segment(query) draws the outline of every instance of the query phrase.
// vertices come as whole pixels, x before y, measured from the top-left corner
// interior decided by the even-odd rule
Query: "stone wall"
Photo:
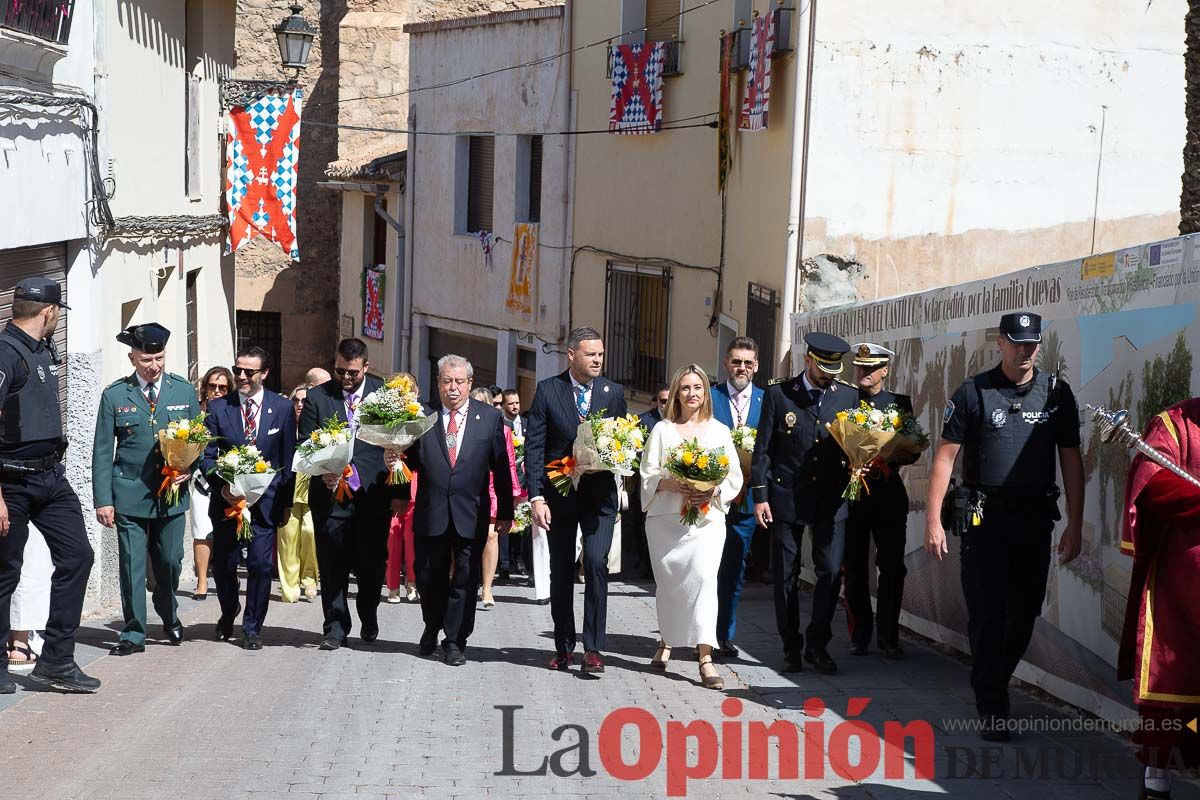
[[[466,16],[560,4],[561,0],[322,0],[305,3],[305,15],[320,31],[301,81],[305,94],[302,125],[297,214],[301,262],[292,265],[278,248],[256,239],[236,256],[236,309],[281,312],[283,325],[282,384],[285,391],[296,385],[311,366],[327,366],[338,334],[340,193],[317,186],[328,163],[368,152],[376,156],[406,148],[405,135],[332,129],[324,124],[362,125],[403,129],[407,119],[408,41],[401,29],[406,22]],[[276,0],[238,0],[235,77],[246,79],[275,79],[282,75],[273,28],[287,12]],[[387,94],[393,97],[359,101],[349,99]]]

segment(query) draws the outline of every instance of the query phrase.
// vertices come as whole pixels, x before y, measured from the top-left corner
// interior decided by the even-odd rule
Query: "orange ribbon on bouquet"
[[[390,486],[401,485],[410,483],[412,479],[412,470],[407,466],[403,452],[401,453],[389,473],[386,484]]]
[[[173,496],[168,498],[173,504],[178,498],[178,490],[172,491],[175,481],[184,475],[184,471],[176,469],[168,465],[164,465],[161,472],[164,477],[157,492],[157,497],[162,497],[169,493]]]
[[[563,497],[567,496],[573,486],[572,479],[576,465],[575,459],[571,456],[567,456],[552,461],[546,465],[548,479]]]
[[[353,493],[348,484],[348,480],[353,474],[353,468],[348,464],[344,469],[337,483],[334,496],[336,501],[340,503],[345,503],[352,499]]]
[[[710,509],[710,502],[707,501],[699,506],[693,506],[690,502],[685,499],[681,514],[680,522],[689,526],[698,524],[699,520],[706,517]]]

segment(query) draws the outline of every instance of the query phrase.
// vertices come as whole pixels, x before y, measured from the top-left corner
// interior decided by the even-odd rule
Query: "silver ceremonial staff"
[[[1113,412],[1101,406],[1088,405],[1084,408],[1092,414],[1093,418],[1100,428],[1100,437],[1103,442],[1118,442],[1136,450],[1164,468],[1169,470],[1194,486],[1200,488],[1200,481],[1159,451],[1146,443],[1128,424],[1129,413],[1126,409]]]

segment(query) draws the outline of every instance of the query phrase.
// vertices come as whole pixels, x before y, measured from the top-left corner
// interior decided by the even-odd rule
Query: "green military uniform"
[[[95,508],[114,506],[118,537],[121,598],[125,625],[119,638],[142,646],[146,637],[147,617],[145,593],[147,544],[156,582],[152,604],[168,630],[178,626],[176,593],[181,573],[189,498],[186,485],[182,487],[180,502],[172,507],[157,495],[162,479],[163,459],[159,451],[157,433],[174,420],[194,418],[200,414],[199,401],[191,383],[176,375],[163,372],[157,390],[157,401],[152,409],[135,373],[110,384],[102,394],[93,449],[93,496]]]

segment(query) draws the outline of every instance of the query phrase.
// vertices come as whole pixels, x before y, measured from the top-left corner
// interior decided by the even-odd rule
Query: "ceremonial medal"
[[[448,450],[452,450],[456,448],[457,442],[457,434],[453,433],[448,433],[445,435],[445,439],[446,445]]]
[[[790,411],[785,414],[785,423],[789,428],[795,426],[797,419],[796,413]]]

